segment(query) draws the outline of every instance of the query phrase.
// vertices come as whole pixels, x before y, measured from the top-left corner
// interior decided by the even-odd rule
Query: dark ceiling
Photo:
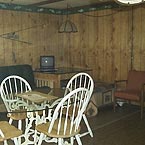
[[[103,9],[115,7],[119,7],[119,3],[118,5],[114,0],[0,0],[0,9],[8,9],[20,11],[29,11],[49,13],[60,14],[64,14],[67,8],[69,9],[70,13],[78,13],[82,12],[93,11],[99,9]]]
[[[0,9],[7,9],[19,11],[37,12],[42,13],[60,14],[66,14],[66,12],[69,12],[69,14],[80,13],[91,11],[99,10],[104,9],[109,9],[116,8],[124,6],[116,2],[116,0],[0,0]]]
[[[0,0],[1,3],[14,4],[22,5],[27,6],[32,6],[46,8],[60,9],[63,10],[61,9],[66,9],[67,5],[67,4],[72,6],[74,8],[79,8],[90,7],[102,4],[107,4],[112,3],[115,1],[113,0]]]

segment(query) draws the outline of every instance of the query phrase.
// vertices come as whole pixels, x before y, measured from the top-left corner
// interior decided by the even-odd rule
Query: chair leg
[[[89,124],[87,118],[85,114],[83,114],[83,118],[86,125],[89,133],[91,137],[93,137],[93,133]]]
[[[12,124],[13,119],[9,118],[9,124]]]
[[[19,120],[18,123],[18,129],[22,130],[22,120]],[[18,141],[20,145],[21,143],[21,137],[22,136],[18,137]]]
[[[22,143],[19,143],[17,138],[14,138],[14,144],[16,145],[20,145]]]
[[[58,145],[64,145],[63,140],[62,138],[58,138]]]
[[[18,129],[22,130],[22,120],[19,120],[18,123]]]
[[[18,123],[18,129],[22,130],[22,120],[19,120]],[[21,137],[22,136],[18,137],[18,144],[21,144]],[[9,120],[9,124],[12,124],[13,120],[11,117]]]
[[[35,128],[34,135],[34,145],[36,145],[38,141],[38,136],[37,135],[38,133],[36,129]]]
[[[115,113],[116,111],[116,99],[114,98],[113,105],[113,109]]]
[[[70,139],[71,145],[75,144],[74,143],[74,137],[71,137]]]
[[[79,135],[76,135],[75,137],[77,141],[78,145],[82,145],[81,139],[80,139]]]
[[[144,104],[141,100],[141,119],[143,119],[143,114]]]
[[[42,133],[41,132],[39,140],[38,145],[41,145],[43,140],[44,134]]]
[[[25,130],[27,128],[28,124],[28,118],[26,118],[25,121]]]
[[[4,140],[4,145],[8,145],[7,140]]]

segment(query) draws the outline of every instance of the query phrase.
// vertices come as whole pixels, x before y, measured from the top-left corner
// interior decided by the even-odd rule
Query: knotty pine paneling
[[[77,64],[81,62],[81,61],[84,62],[80,65],[84,67],[89,67],[93,68],[93,76],[95,80],[115,81],[113,80],[116,79],[121,79],[125,77],[126,77],[127,73],[130,68],[129,69],[130,61],[130,45],[131,41],[130,36],[130,31],[129,24],[131,19],[130,18],[130,10],[123,11],[111,10],[102,10],[104,11],[100,11],[87,13],[89,15],[94,16],[90,18],[90,17],[83,15],[76,15],[76,17],[79,17],[78,24],[79,22],[79,31],[78,36],[80,47],[78,49],[76,45],[75,46],[76,43],[73,44],[75,50],[79,49],[79,51],[80,52],[74,51],[74,55],[72,55],[73,58],[76,53],[77,52],[79,57],[76,58],[78,62]],[[122,19],[124,20],[122,24]],[[82,27],[80,24],[83,24]]]
[[[0,18],[1,22],[0,27],[0,35],[5,34],[13,32],[16,32],[16,34],[19,38],[19,41],[15,40],[6,39],[1,37],[0,40],[0,46],[1,44],[0,53],[0,64],[1,66],[5,65],[22,64],[31,64],[34,69],[39,67],[39,56],[42,55],[53,55],[58,56],[58,47],[60,43],[58,43],[59,39],[57,31],[58,23],[58,16],[44,14],[34,13],[29,13],[12,11],[0,10]],[[26,43],[28,42],[32,43],[30,44]],[[59,55],[61,55],[60,52]]]
[[[144,66],[145,58],[145,28],[144,24],[145,20],[144,21],[145,13],[145,7],[139,7],[141,8],[136,7],[134,8],[133,17],[133,41],[134,57],[133,61],[134,65],[133,64],[134,68],[134,69],[141,70],[145,70],[145,64]]]
[[[32,44],[29,44],[0,37],[0,66],[6,65],[21,64],[28,64],[32,65],[33,69],[39,67],[39,59],[40,55],[54,55],[56,59],[56,67],[66,66],[67,67],[79,67],[92,68],[92,76],[95,80],[111,82],[115,80],[122,79],[126,79],[128,71],[132,68],[138,70],[145,70],[145,24],[145,6],[137,6],[135,7],[127,7],[121,10],[119,9],[112,9],[89,12],[82,14],[81,13],[77,14],[70,15],[70,19],[75,23],[78,29],[78,33],[58,33],[58,28],[62,22],[66,19],[66,16],[62,16],[49,14],[45,14],[0,10],[0,34],[4,34],[16,31],[16,35],[20,41],[29,42]],[[132,51],[134,56],[131,61]]]

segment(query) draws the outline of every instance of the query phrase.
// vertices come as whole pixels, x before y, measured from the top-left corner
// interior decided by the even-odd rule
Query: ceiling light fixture
[[[63,22],[59,28],[58,32],[61,33],[73,33],[78,32],[76,25],[71,21],[70,21],[68,13],[68,3],[67,5],[67,17],[65,22]]]
[[[114,0],[117,2],[121,4],[131,5],[136,4],[138,4],[144,2],[144,0]]]

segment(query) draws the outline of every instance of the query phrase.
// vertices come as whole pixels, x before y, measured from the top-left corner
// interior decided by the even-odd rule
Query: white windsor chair
[[[66,138],[70,138],[70,141],[71,145],[73,145],[74,141],[74,139],[76,139],[78,144],[81,145],[82,145],[82,143],[80,139],[80,123],[83,117],[83,115],[86,109],[91,97],[89,92],[88,89],[82,88],[77,88],[69,93],[61,100],[60,101],[56,107],[52,116],[52,117],[51,121],[37,125],[35,129],[39,132],[40,132],[40,136],[39,138],[38,145],[41,145],[44,137],[46,136],[54,138],[57,138],[58,145],[62,145],[66,144]],[[72,111],[72,112],[70,115],[69,112]],[[64,114],[63,112],[65,111],[66,113]]]
[[[22,131],[16,128],[15,126],[11,125],[6,121],[0,121],[0,142],[4,142],[4,145],[8,145],[7,141],[8,139],[12,139],[13,140],[15,145],[20,145],[18,141],[18,137],[22,135]]]
[[[82,72],[83,73],[79,73],[75,75],[71,78],[67,84],[65,91],[64,96],[75,89],[78,88],[82,87],[88,89],[89,91],[90,98],[92,95],[94,87],[94,83],[93,80],[89,74]],[[90,126],[87,118],[85,112],[83,114],[83,118],[88,130],[87,132],[81,134],[81,136],[83,136],[89,134],[90,134],[91,137],[93,137],[93,133]]]
[[[28,102],[24,101],[23,99],[18,97],[17,95],[18,93],[22,93],[26,92],[31,91],[31,88],[28,82],[23,78],[19,76],[14,75],[6,77],[1,83],[0,88],[0,93],[3,101],[7,110],[9,119],[9,124],[12,124],[13,120],[14,120],[18,121],[18,129],[22,130],[22,120],[25,120],[26,124],[26,128],[28,124],[28,121],[26,109],[28,105]],[[19,142],[20,144],[21,140],[19,137]]]

